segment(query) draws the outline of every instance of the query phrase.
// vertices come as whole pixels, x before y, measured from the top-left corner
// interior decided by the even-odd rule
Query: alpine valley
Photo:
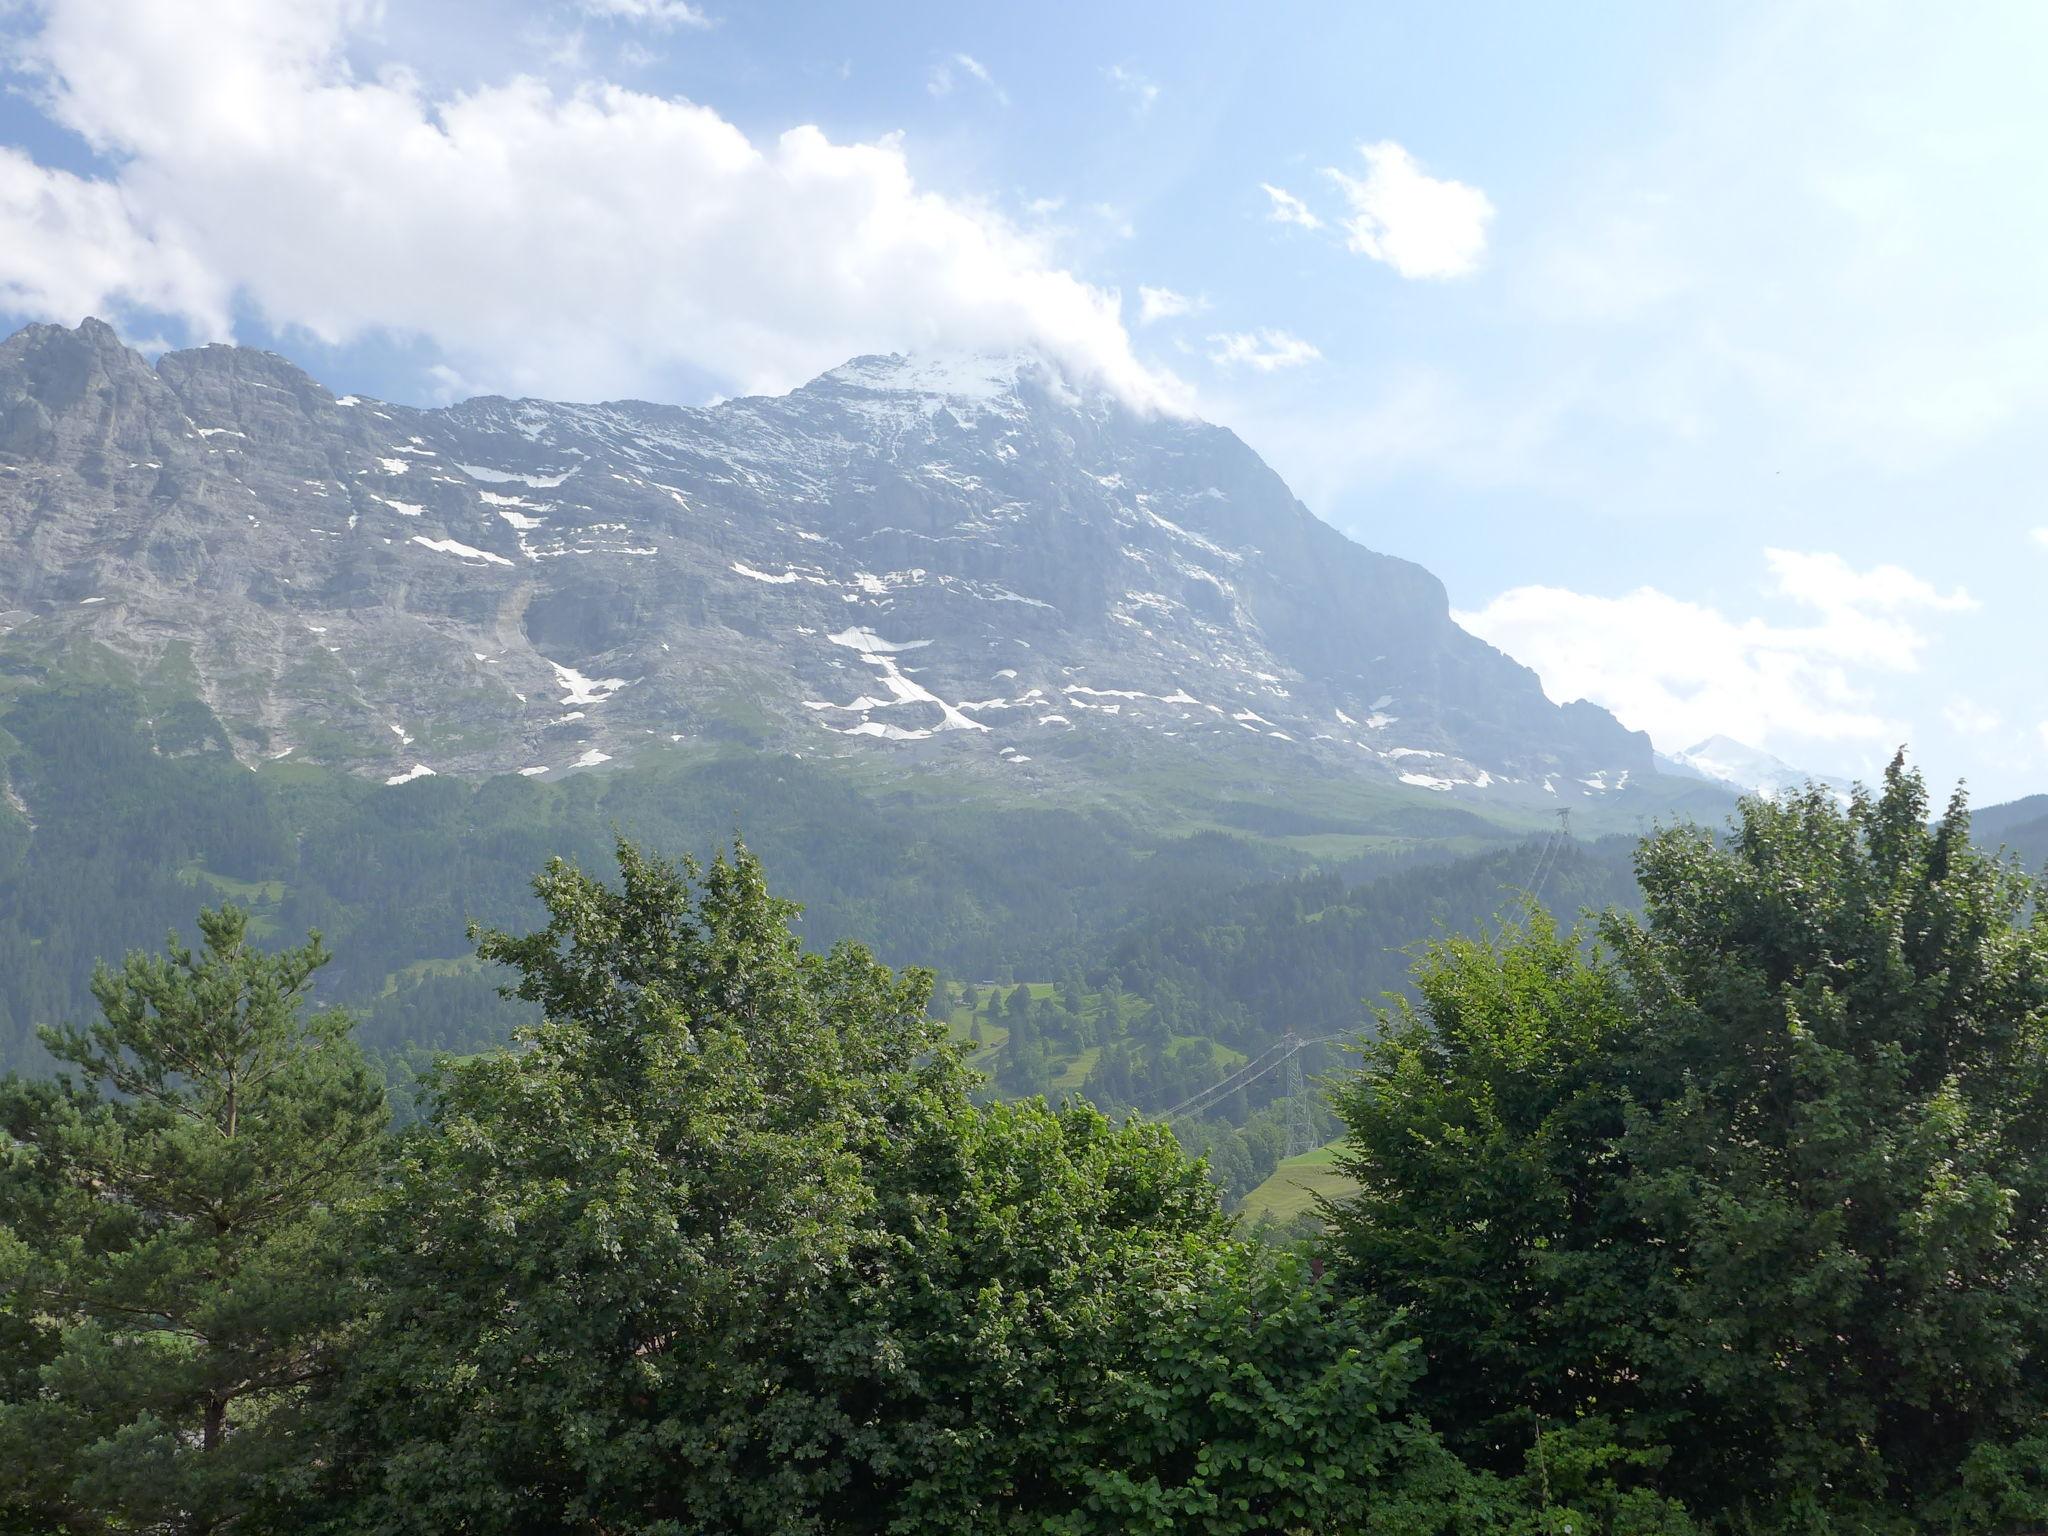
[[[1559,909],[1633,901],[1633,836],[1654,817],[1723,818],[1735,804],[1723,753],[1660,766],[1649,740],[1590,703],[1553,703],[1534,673],[1459,628],[1430,573],[1356,544],[1313,516],[1246,444],[1219,426],[1135,409],[1033,355],[857,358],[787,395],[701,407],[482,398],[433,411],[334,394],[280,356],[222,345],[146,359],[91,321],[21,330],[0,352],[0,1065],[40,1065],[32,1027],[88,1011],[91,962],[184,928],[201,902],[236,900],[279,942],[318,927],[337,956],[322,982],[396,1074],[433,1051],[475,1049],[526,1016],[470,952],[467,924],[529,924],[531,877],[552,854],[598,868],[618,834],[665,853],[705,852],[741,834],[805,908],[811,943],[859,937],[892,963],[937,967],[937,999],[1003,1092],[1083,1092],[1110,1107],[1197,1108],[1182,1126],[1239,1196],[1328,1130],[1303,1110],[1301,1084],[1406,976],[1412,944],[1489,920],[1518,890]],[[2007,816],[2022,847],[2043,822]]]

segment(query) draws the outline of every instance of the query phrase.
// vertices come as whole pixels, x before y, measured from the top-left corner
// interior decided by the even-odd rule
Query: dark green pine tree
[[[290,1470],[286,1435],[297,1400],[347,1318],[352,1292],[343,1210],[376,1172],[388,1117],[384,1089],[355,1046],[346,1014],[304,1012],[309,981],[328,956],[318,939],[275,955],[250,946],[248,913],[230,908],[200,914],[203,949],[196,955],[173,939],[164,955],[130,954],[118,970],[98,968],[92,984],[103,1018],[91,1027],[43,1030],[45,1047],[75,1073],[54,1081],[0,1083],[0,1123],[11,1142],[0,1162],[0,1393],[0,1520],[24,1529],[202,1531],[252,1528],[245,1516],[274,1473]]]

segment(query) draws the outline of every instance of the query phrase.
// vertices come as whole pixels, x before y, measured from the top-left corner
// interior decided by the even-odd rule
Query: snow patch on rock
[[[457,468],[472,479],[490,484],[519,483],[535,489],[550,489],[560,486],[575,472],[573,468],[554,475],[536,475],[467,464],[457,464]]]
[[[562,702],[570,704],[589,704],[602,702],[631,684],[631,680],[615,678],[605,679],[593,679],[573,668],[549,661],[548,665],[552,668],[565,691]]]
[[[462,559],[480,561],[509,567],[514,563],[503,556],[476,549],[452,539],[432,539],[422,535],[415,535],[411,542],[433,551],[451,555]]]
[[[1403,771],[1398,776],[1400,781],[1409,785],[1439,792],[1450,792],[1455,786],[1455,781],[1448,779],[1411,771]]]

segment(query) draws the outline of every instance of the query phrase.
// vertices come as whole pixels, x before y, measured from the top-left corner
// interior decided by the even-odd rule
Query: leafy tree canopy
[[[328,1404],[333,1478],[323,1518],[342,1531],[1066,1532],[1503,1529],[1527,1490],[1472,1475],[1402,1406],[1419,1361],[1371,1303],[1337,1301],[1303,1262],[1232,1236],[1206,1179],[1163,1128],[1035,1102],[983,1105],[925,1004],[926,976],[894,977],[854,945],[806,955],[744,847],[706,868],[669,866],[621,845],[616,889],[557,864],[537,884],[552,920],[527,938],[480,933],[480,953],[511,964],[546,1018],[512,1050],[445,1065],[385,1212],[376,1308],[353,1366]]]
[[[1881,790],[1841,808],[1818,789],[1780,804],[1748,802],[1731,837],[1674,827],[1647,839],[1637,859],[1645,914],[1603,923],[1601,955],[1534,916],[1488,941],[1446,941],[1423,961],[1418,1010],[1397,1010],[1339,1102],[1359,1195],[1334,1209],[1333,1254],[1354,1290],[1402,1299],[1433,1356],[1423,1401],[1476,1455],[1506,1455],[1513,1427],[1612,1413],[1655,1463],[1651,1481],[1732,1530],[2000,1529],[2048,1517],[2048,1293],[2048,921],[2040,885],[1971,847],[1962,797],[1932,826],[1921,779],[1895,761]]]

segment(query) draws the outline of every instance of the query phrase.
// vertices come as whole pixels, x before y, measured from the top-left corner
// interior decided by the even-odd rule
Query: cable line
[[[1290,1037],[1284,1037],[1242,1064],[1224,1079],[1197,1092],[1158,1117],[1169,1121],[1178,1117],[1189,1106],[1215,1093],[1231,1089],[1235,1084],[1235,1080],[1251,1072],[1268,1056],[1286,1046]]]
[[[1540,874],[1536,876],[1531,891],[1532,899],[1540,904],[1542,884],[1556,868],[1556,857],[1571,839],[1569,807],[1560,807],[1556,813],[1559,825],[1546,845],[1546,851],[1549,855],[1547,865],[1539,858]]]
[[[1192,1107],[1213,1096],[1221,1097],[1244,1087],[1286,1064],[1302,1051],[1312,1046],[1355,1038],[1351,1035],[1343,1034],[1304,1040],[1290,1034],[1248,1063],[1235,1074],[1194,1095],[1158,1117],[1168,1123],[1183,1117]],[[1239,1081],[1235,1081],[1275,1049],[1282,1049],[1284,1054]]]

